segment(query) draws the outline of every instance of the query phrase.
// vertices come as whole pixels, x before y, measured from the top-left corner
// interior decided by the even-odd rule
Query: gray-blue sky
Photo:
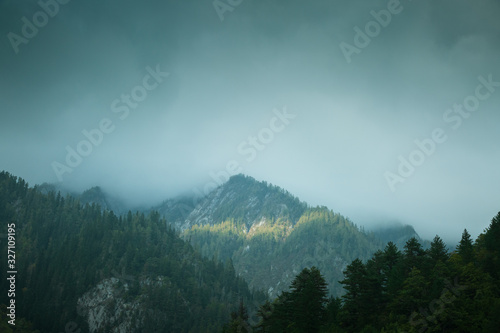
[[[22,37],[23,17],[30,19],[42,9],[36,1],[4,1],[0,2],[0,168],[27,179],[31,184],[58,181],[52,165],[54,161],[64,163],[67,145],[74,149],[85,138],[81,131],[98,127],[101,120],[108,117],[115,127],[72,172],[63,174],[63,186],[81,190],[97,184],[135,203],[155,202],[203,186],[212,180],[208,173],[223,171],[230,160],[237,161],[245,174],[282,186],[309,203],[325,205],[363,225],[391,219],[413,224],[419,233],[429,238],[437,233],[448,239],[457,239],[464,227],[477,236],[500,209],[500,182],[499,122],[500,88],[483,101],[456,130],[442,118],[447,110],[475,93],[479,75],[500,82],[500,1],[401,1],[390,22],[347,62],[339,45],[343,42],[354,45],[355,27],[363,28],[374,19],[370,11],[379,12],[397,4],[392,1],[268,1],[246,0],[223,15],[222,22],[211,1],[69,1],[25,44],[20,44],[17,55],[8,38],[10,31]],[[418,148],[413,141],[428,139],[435,128],[442,128],[448,138],[402,183],[397,183],[393,193],[384,176],[387,171],[397,174],[400,155],[406,158]],[[123,121],[110,105],[142,83],[148,68],[155,69],[157,65],[169,74]],[[239,154],[251,145],[242,143],[261,132],[284,106],[295,117],[249,163],[250,155]]]

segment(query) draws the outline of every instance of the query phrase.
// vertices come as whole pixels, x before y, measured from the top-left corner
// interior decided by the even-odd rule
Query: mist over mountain
[[[144,211],[147,209],[141,209],[140,207],[130,206],[122,199],[111,194],[104,192],[100,186],[91,187],[80,193],[68,190],[62,187],[57,183],[50,184],[48,183],[44,183],[36,186],[36,189],[43,194],[48,194],[52,192],[59,193],[63,196],[69,195],[79,200],[82,205],[88,204],[92,205],[93,204],[99,205],[104,210],[113,211],[117,214],[121,215],[126,213],[131,210],[134,211],[139,210]]]
[[[237,273],[249,282],[250,287],[267,291],[270,297],[275,297],[289,285],[293,277],[304,268],[314,266],[320,268],[330,286],[330,293],[337,296],[343,292],[338,282],[343,276],[343,271],[348,263],[357,258],[366,260],[376,251],[383,248],[388,242],[393,242],[402,250],[407,241],[413,237],[422,242],[422,240],[411,226],[395,226],[370,232],[366,232],[347,218],[324,207],[313,207],[300,200],[284,189],[264,182],[259,182],[249,176],[239,175],[233,177],[198,202],[196,207],[190,209],[188,201],[168,200],[158,208],[163,215],[172,217],[171,223],[182,232],[182,237],[188,240],[206,256],[210,258],[215,257],[222,261],[231,260]],[[430,241],[423,241],[424,248],[429,248]]]
[[[129,206],[122,198],[113,196],[104,192],[98,185],[90,188],[81,193],[71,192],[59,187],[57,183],[53,184],[45,183],[36,187],[41,192],[46,194],[51,191],[60,192],[78,199],[83,204],[96,204],[105,210],[110,210],[120,214],[138,210],[144,212],[157,211],[170,224],[180,231],[185,231],[193,226],[214,225],[229,219],[235,220],[242,224],[247,231],[264,219],[287,219],[292,227],[297,223],[304,212],[312,207],[284,189],[264,181],[260,182],[249,176],[239,174],[230,178],[227,182],[220,185],[204,197],[186,195],[165,200],[160,204],[138,207],[133,205]],[[430,242],[422,239],[412,226],[393,221],[379,222],[376,215],[373,219],[378,222],[370,223],[368,228],[357,223],[357,227],[372,233],[384,243],[391,241],[402,248],[406,241],[412,237],[416,237],[427,248]],[[329,209],[326,207],[315,207],[319,209]]]
[[[56,186],[45,184],[32,188],[22,179],[1,171],[0,176],[0,221],[9,227],[9,251],[15,247],[20,261],[16,267],[15,259],[10,261],[10,269],[17,268],[21,273],[17,279],[17,271],[2,272],[2,287],[9,288],[8,297],[13,297],[17,284],[22,286],[22,293],[9,302],[4,295],[0,301],[1,325],[7,329],[16,320],[15,303],[29,304],[18,309],[17,321],[26,332],[52,331],[64,326],[80,327],[93,333],[105,330],[134,332],[158,330],[225,332],[230,324],[237,332],[241,327],[256,328],[273,323],[273,313],[282,306],[283,298],[298,292],[309,298],[317,287],[324,296],[318,311],[326,311],[325,306],[334,306],[330,321],[351,331],[348,318],[339,308],[349,311],[349,300],[354,296],[352,287],[345,288],[358,279],[367,279],[366,290],[386,290],[383,281],[403,289],[395,302],[409,292],[420,294],[421,283],[414,287],[410,285],[422,269],[426,279],[445,272],[441,266],[465,265],[477,256],[485,276],[480,278],[485,284],[475,288],[482,294],[490,288],[488,277],[499,277],[495,248],[498,243],[498,216],[474,244],[465,229],[457,249],[450,255],[443,241],[437,235],[432,242],[422,241],[411,225],[392,226],[368,232],[343,216],[325,207],[309,206],[282,188],[242,175],[235,176],[190,207],[197,200],[179,199],[166,200],[159,206],[162,211],[114,213],[112,206],[126,208],[111,199],[97,186],[75,196],[55,191]],[[314,274],[316,282],[301,293],[297,286],[298,280],[310,275]],[[327,319],[315,311],[313,325],[319,325]],[[496,296],[487,294],[487,299],[496,302]],[[461,276],[468,279],[468,265]],[[491,318],[484,325],[495,327]],[[406,327],[404,320],[399,319],[397,324]],[[300,316],[285,319],[296,322]],[[373,286],[380,279],[381,289]],[[376,322],[380,327],[390,321]],[[7,242],[2,242],[2,246],[7,252]],[[409,300],[412,308],[418,304]],[[358,276],[357,269],[365,272]],[[172,219],[166,221],[161,214]],[[392,260],[388,267],[385,260]],[[300,311],[308,312],[307,306]]]
[[[381,223],[379,227],[367,229],[325,207],[312,207],[284,189],[266,182],[260,182],[251,177],[241,174],[232,177],[204,197],[188,196],[168,199],[149,209],[141,209],[144,213],[157,211],[171,226],[180,231],[183,238],[190,241],[208,258],[216,258],[224,262],[229,259],[233,261],[236,271],[250,281],[250,287],[269,291],[271,297],[275,296],[290,283],[292,277],[304,267],[315,265],[324,269],[327,279],[332,285],[332,294],[338,295],[342,292],[337,282],[343,276],[342,272],[348,262],[356,258],[355,254],[365,260],[377,250],[383,248],[388,242],[392,242],[402,250],[407,241],[413,237],[420,241],[425,249],[430,246],[430,241],[422,239],[412,226],[392,222]],[[111,210],[123,214],[136,207],[128,207],[120,200],[106,195],[99,187],[94,187],[79,194],[71,194],[83,204],[96,204],[105,210]],[[288,255],[295,253],[292,248],[302,247],[302,252],[293,255],[293,259],[284,257],[280,259],[274,252],[278,247]],[[311,237],[302,235],[307,228],[314,233],[321,229],[323,234]],[[38,189],[53,190],[58,186],[45,184]],[[322,262],[325,257],[337,258],[335,263]],[[271,280],[260,281],[256,276],[275,277]],[[273,266],[278,266],[274,273],[262,271]],[[252,253],[251,248],[256,249],[267,258]],[[348,248],[344,246],[349,242],[355,242]],[[270,238],[261,243],[261,237]],[[263,265],[262,262],[269,262],[269,266]],[[253,264],[247,262],[250,258]],[[292,262],[296,263],[288,267]]]
[[[275,297],[288,286],[294,276],[304,268],[314,266],[319,267],[330,285],[330,294],[338,296],[344,292],[338,282],[342,279],[344,270],[348,263],[357,258],[367,260],[373,253],[383,248],[388,242],[392,242],[402,250],[409,239],[416,238],[427,249],[430,245],[430,241],[421,239],[413,227],[407,225],[387,224],[383,227],[368,231],[340,214],[334,212],[326,207],[312,207],[284,189],[266,182],[260,182],[251,177],[240,174],[232,177],[225,183],[219,186],[203,198],[191,197],[183,197],[168,199],[144,212],[158,212],[168,224],[180,232],[181,237],[188,241],[206,257],[225,262],[231,259],[237,274],[245,279],[251,288],[265,291],[271,297]],[[105,210],[112,210],[111,202],[125,212],[123,205],[108,198],[99,187],[94,187],[76,196],[82,204],[96,204]]]
[[[430,240],[423,240],[418,234],[412,226],[399,223],[392,223],[390,224],[383,225],[376,227],[372,227],[372,231],[375,236],[385,243],[392,242],[400,248],[403,248],[405,243],[412,237],[416,238],[423,246],[425,249],[430,247]],[[455,246],[449,246],[450,249]]]

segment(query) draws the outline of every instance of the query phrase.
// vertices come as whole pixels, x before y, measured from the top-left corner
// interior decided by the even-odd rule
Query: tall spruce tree
[[[465,264],[472,262],[473,262],[474,258],[474,253],[473,244],[471,236],[465,228],[462,234],[462,237],[457,248],[457,252],[460,257]]]
[[[295,278],[291,284],[291,299],[294,321],[296,328],[301,332],[318,332],[325,318],[325,308],[328,301],[328,288],[324,278],[315,266],[310,269],[306,268]]]
[[[371,312],[370,287],[369,289],[370,283],[368,279],[368,274],[365,266],[360,259],[356,259],[348,266],[344,272],[345,279],[338,282],[343,285],[346,292],[342,297],[343,303],[343,308],[341,312],[341,322],[342,326],[349,330],[358,331],[365,325]]]

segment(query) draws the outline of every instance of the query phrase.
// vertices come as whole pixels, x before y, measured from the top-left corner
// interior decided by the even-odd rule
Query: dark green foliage
[[[421,245],[417,239],[413,237],[407,241],[404,247],[403,258],[406,274],[413,270],[414,267],[420,270],[422,269],[425,263],[424,259],[424,255],[426,254]]]
[[[284,272],[294,269],[298,270],[315,266],[323,272],[324,276],[330,287],[330,294],[340,296],[342,292],[342,287],[336,283],[342,276],[343,260],[350,261],[358,257],[366,260],[379,248],[383,246],[373,236],[363,233],[351,222],[342,216],[323,207],[316,207],[305,211],[295,225],[288,219],[267,219],[247,230],[243,220],[230,219],[213,225],[195,226],[183,233],[183,238],[189,240],[204,255],[210,258],[215,257],[222,261],[231,258],[235,266],[236,271],[255,289],[267,289],[281,281]],[[290,280],[283,282],[281,292],[291,281],[294,275],[290,274]]]
[[[240,300],[240,304],[237,313],[236,311],[231,313],[231,322],[225,325],[222,332],[225,333],[249,333],[253,331],[248,321],[249,318],[247,310],[242,300]]]
[[[306,268],[295,278],[291,285],[290,299],[295,326],[300,331],[317,332],[325,319],[325,307],[328,301],[328,290],[326,282],[318,269],[313,266],[310,270]]]
[[[339,282],[344,286],[345,292],[341,299],[331,297],[326,305],[323,298],[320,302],[319,293],[307,292],[305,299],[316,299],[316,307],[310,305],[312,314],[301,305],[299,297],[295,296],[308,282],[312,271],[302,271],[292,283],[290,292],[284,292],[273,302],[267,302],[260,307],[259,315],[262,319],[256,330],[260,332],[386,332],[469,332],[496,333],[500,324],[500,286],[498,261],[500,250],[500,212],[492,221],[489,227],[473,243],[469,234],[465,230],[456,252],[449,254],[442,240],[437,235],[426,252],[416,238],[408,240],[402,254],[393,243],[388,243],[384,251],[378,251],[366,263],[356,258],[344,271],[345,279]],[[306,319],[314,317],[314,323]]]
[[[440,237],[436,235],[432,242],[429,251],[428,249],[428,254],[431,260],[434,265],[439,261],[443,263],[445,263],[449,258],[449,254],[447,250],[446,245]]]
[[[6,223],[16,223],[16,259],[17,265],[16,316],[33,322],[34,327],[43,332],[61,332],[69,322],[75,322],[82,332],[88,331],[86,320],[77,310],[77,299],[106,279],[116,278],[116,296],[106,303],[105,311],[112,316],[119,300],[140,306],[141,311],[134,314],[137,325],[135,331],[150,332],[218,332],[231,312],[238,308],[239,299],[253,305],[256,300],[262,302],[264,298],[255,299],[242,278],[236,276],[231,261],[226,265],[204,258],[193,249],[190,244],[180,239],[174,230],[155,212],[148,215],[130,212],[122,217],[95,204],[82,206],[78,201],[69,196],[64,198],[53,192],[45,194],[28,187],[25,182],[6,173],[0,173],[0,223],[6,231]],[[2,290],[7,290],[6,270],[2,268],[0,285]],[[7,304],[6,293],[1,293],[0,304]],[[1,239],[1,252],[6,253],[6,243]],[[113,327],[109,322],[105,332]]]
[[[371,311],[371,301],[370,297],[372,284],[374,282],[368,274],[366,267],[361,260],[357,259],[347,266],[344,272],[345,278],[343,281],[339,281],[347,292],[342,296],[343,304],[341,315],[342,326],[356,331],[365,326]]]
[[[486,230],[484,234],[480,235],[476,243],[477,254],[480,262],[482,265],[483,269],[496,279],[500,279],[500,213],[498,213],[492,220],[491,224]]]
[[[277,298],[273,304],[265,303],[258,312],[261,320],[256,329],[262,332],[318,332],[327,319],[328,292],[326,283],[320,272],[317,268],[313,267],[311,269],[305,268],[293,281],[290,287],[290,292],[284,292]]]
[[[474,254],[472,238],[471,237],[466,228],[462,234],[462,237],[457,248],[458,255],[461,257],[462,261],[466,264],[472,262],[474,258]]]

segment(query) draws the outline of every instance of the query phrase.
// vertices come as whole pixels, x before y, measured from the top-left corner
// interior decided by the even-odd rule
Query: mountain
[[[33,333],[67,331],[110,332],[225,332],[251,331],[252,327],[282,327],[275,332],[285,331],[292,326],[309,327],[310,323],[336,331],[411,331],[418,325],[436,330],[465,331],[469,321],[486,332],[497,330],[500,307],[498,294],[499,264],[498,255],[500,212],[492,221],[490,227],[473,242],[466,229],[455,252],[449,254],[444,243],[438,236],[430,243],[422,240],[411,225],[389,224],[368,232],[341,215],[325,207],[311,207],[281,188],[241,175],[235,176],[205,197],[198,200],[187,197],[165,200],[158,208],[147,213],[129,211],[119,215],[109,208],[117,204],[97,186],[75,196],[54,191],[56,187],[46,184],[30,188],[24,180],[0,171],[0,222],[9,233],[8,242],[0,238],[0,251],[15,250],[15,260],[0,272],[1,288],[15,291],[15,299],[10,292],[0,296],[0,331]],[[13,299],[16,305],[16,329],[8,322]],[[445,311],[435,311],[436,299],[446,303]],[[460,282],[460,288],[452,288],[453,298],[447,290],[451,285],[449,281]],[[421,309],[428,304],[434,316],[430,319]],[[319,291],[315,299],[306,290]],[[16,270],[14,285],[9,270]]]
[[[272,297],[282,291],[296,273],[307,267],[315,266],[323,268],[332,295],[340,295],[343,291],[337,281],[343,278],[343,271],[349,262],[357,258],[366,260],[376,251],[392,240],[401,250],[409,238],[416,237],[426,248],[430,242],[422,240],[411,226],[396,224],[379,228],[367,233],[356,226],[348,219],[323,207],[311,207],[280,187],[257,181],[251,177],[237,174],[203,198],[181,197],[169,199],[152,208],[149,212],[157,212],[172,226],[181,233],[181,237],[192,244],[206,257],[215,259],[223,263],[229,260],[235,268],[237,273],[249,283],[251,288],[264,290]],[[97,204],[105,210],[110,210],[123,214],[127,211],[126,206],[119,200],[108,195],[99,187],[94,187],[80,194],[71,194],[83,204]],[[56,187],[45,185],[45,193]]]
[[[230,218],[242,223],[248,228],[265,218],[288,218],[292,223],[296,222],[307,208],[307,204],[303,203],[286,191],[278,187],[269,185],[265,182],[257,182],[253,178],[239,174],[232,177],[224,185],[220,186],[200,200],[186,197],[168,200],[152,209],[160,212],[168,221],[181,231],[188,229],[195,225],[213,225]]]
[[[385,243],[392,242],[400,249],[403,249],[407,241],[412,238],[416,238],[423,247],[425,249],[429,249],[431,242],[427,240],[422,239],[415,230],[412,226],[403,224],[398,222],[381,226],[372,229],[373,235]]]
[[[84,205],[76,198],[51,191],[43,193],[38,189],[28,187],[26,182],[5,172],[0,172],[0,224],[12,234],[9,245],[15,244],[15,263],[9,270],[16,270],[15,287],[16,321],[23,328],[22,332],[59,332],[63,331],[108,332],[220,332],[223,324],[238,307],[241,300],[249,305],[261,303],[266,298],[263,294],[251,292],[244,280],[236,275],[232,265],[204,258],[155,212],[146,215],[132,212],[118,216],[96,204]],[[0,297],[0,327],[7,327],[6,305],[10,305],[12,298],[5,292]],[[7,279],[7,267],[2,266],[0,287],[5,291],[13,287]],[[99,189],[95,189],[82,196],[96,201],[102,198]],[[0,239],[0,251],[7,253],[7,241]]]
[[[52,191],[59,192],[63,195],[70,195],[79,200],[82,205],[89,204],[97,204],[104,210],[112,211],[120,215],[125,214],[130,210],[136,210],[146,213],[156,211],[178,230],[184,231],[195,225],[215,224],[228,218],[243,220],[248,228],[264,217],[282,217],[287,214],[283,210],[293,209],[290,219],[292,223],[297,222],[304,211],[311,207],[280,187],[270,185],[266,182],[259,182],[251,177],[242,174],[231,177],[229,181],[216,189],[204,198],[197,198],[185,196],[168,199],[149,209],[138,207],[129,207],[120,199],[107,193],[100,186],[95,186],[80,193],[69,191],[55,184],[44,183],[35,187],[42,193],[47,194]],[[383,224],[368,231],[385,244],[390,241],[394,242],[401,250],[410,238],[415,237],[427,249],[430,245],[430,241],[422,239],[412,226],[397,222]]]
[[[357,258],[368,260],[371,255],[391,241],[402,249],[407,240],[414,237],[422,241],[413,227],[395,224],[367,232],[359,228],[347,218],[324,207],[311,207],[280,187],[257,181],[250,176],[238,175],[232,177],[205,197],[200,199],[185,197],[170,199],[151,209],[149,214],[156,213],[165,218],[168,224],[176,229],[184,240],[191,243],[203,256],[234,267],[236,274],[245,279],[252,289],[265,291],[270,297],[274,297],[287,288],[294,276],[304,268],[315,266],[321,269],[330,287],[330,294],[337,296],[342,294],[343,290],[338,281],[343,278],[343,271],[351,261]],[[126,206],[119,200],[111,197],[99,187],[94,187],[82,193],[72,195],[82,204],[97,205],[105,212],[114,211],[126,216]],[[49,194],[57,187],[46,184],[36,188],[39,192]]]
[[[96,204],[100,206],[103,209],[115,212],[117,214],[125,214],[128,210],[125,204],[120,200],[109,195],[104,193],[100,186],[95,186],[85,191],[80,195],[73,194],[74,197],[78,199],[82,205],[89,204],[89,205]]]
[[[184,198],[183,201],[169,200],[157,208],[169,222],[182,232],[181,236],[187,240],[205,256],[225,262],[232,262],[237,273],[246,280],[251,288],[265,290],[270,297],[274,297],[287,288],[294,276],[304,268],[315,266],[322,271],[330,287],[330,294],[337,296],[343,293],[342,287],[337,282],[343,278],[343,271],[350,262],[357,258],[368,260],[372,254],[386,245],[388,241],[394,241],[402,248],[407,239],[417,235],[413,228],[399,227],[368,233],[363,231],[348,219],[324,207],[311,207],[281,188],[243,175],[236,175],[202,199],[193,208],[193,200]]]
[[[59,193],[63,196],[69,195],[74,198],[79,200],[82,205],[88,204],[90,205],[95,204],[100,206],[104,210],[112,211],[116,214],[124,214],[131,210],[123,201],[107,193],[99,186],[95,186],[88,189],[81,193],[76,193],[78,192],[68,190],[58,184],[43,183],[43,184],[35,186],[36,190],[43,194],[48,194],[52,192]],[[134,209],[141,211],[140,209]]]

